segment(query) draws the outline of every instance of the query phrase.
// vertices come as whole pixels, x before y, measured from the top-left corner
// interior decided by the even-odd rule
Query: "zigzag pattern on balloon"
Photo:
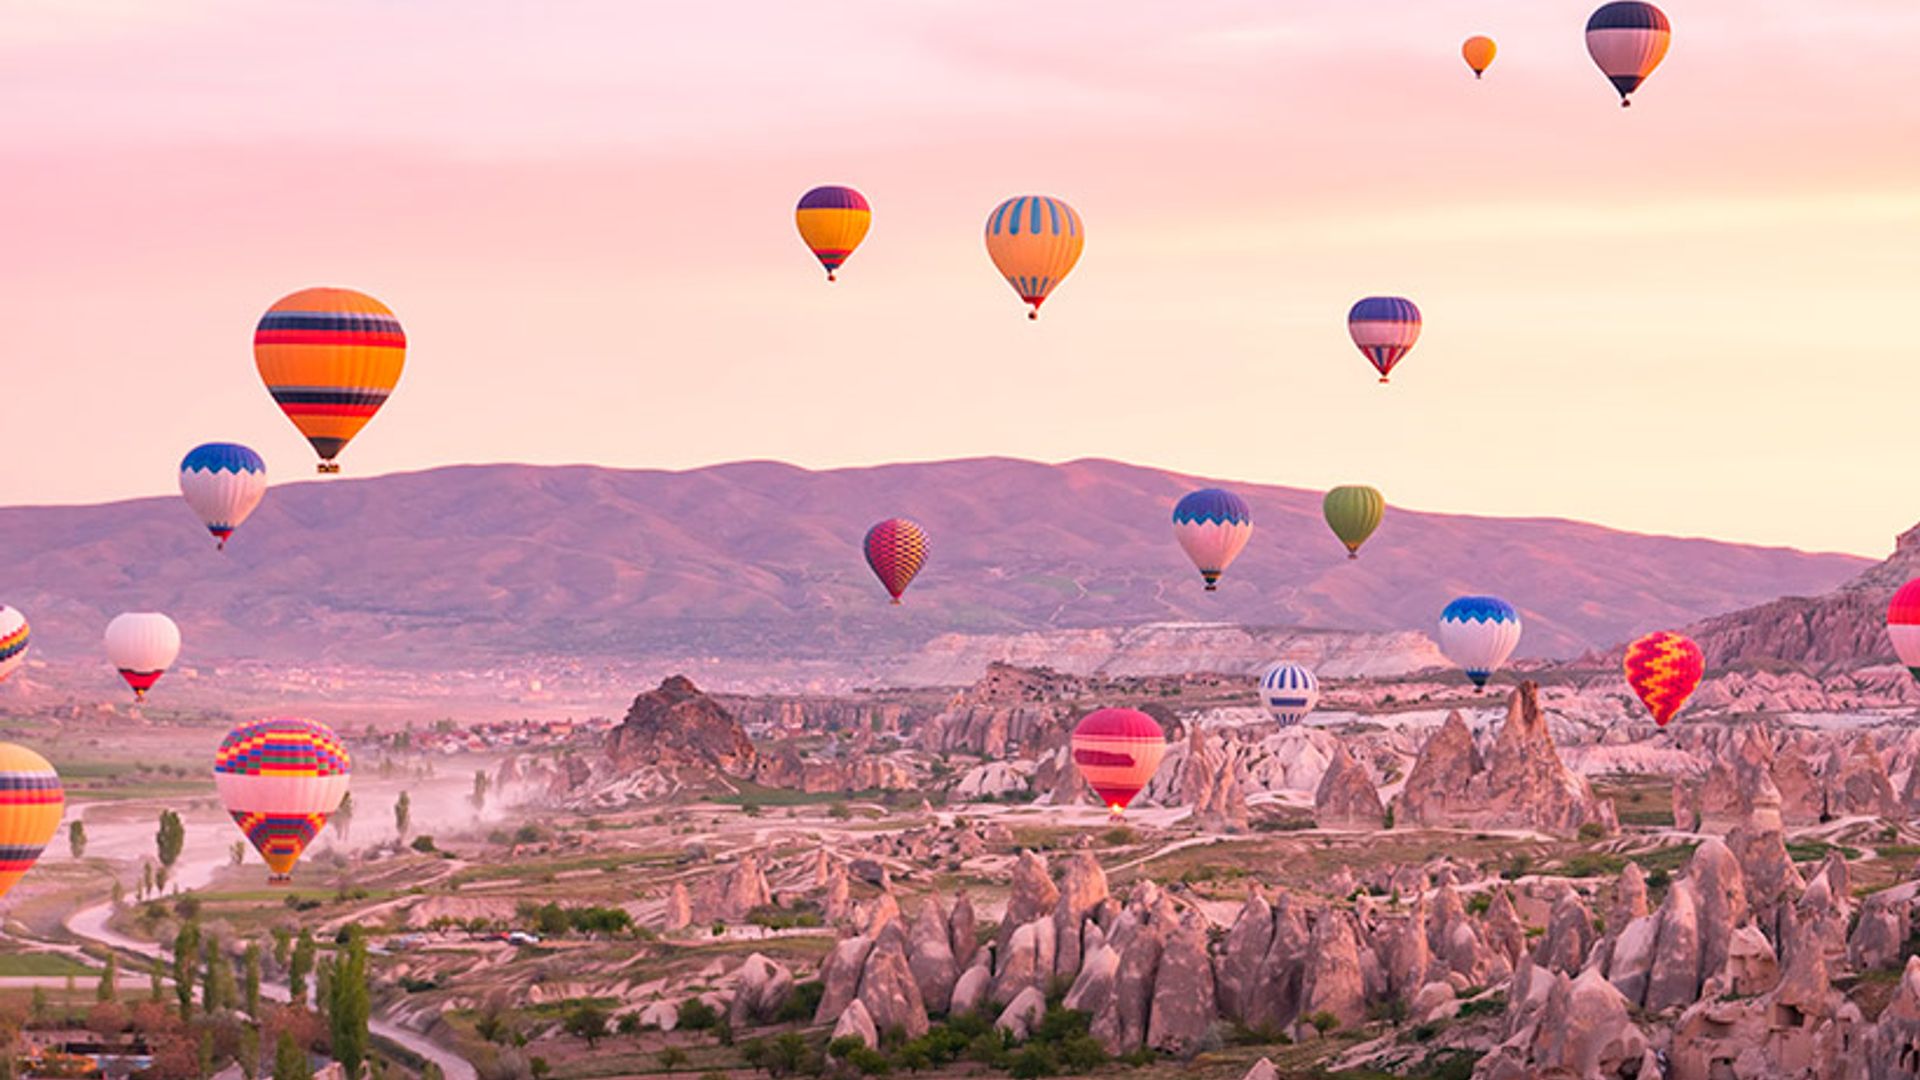
[[[1646,635],[1629,645],[1623,663],[1626,678],[1658,725],[1664,726],[1676,715],[1699,684],[1704,672],[1704,658],[1697,644],[1682,635],[1661,631]]]
[[[262,856],[272,870],[279,874],[287,874],[329,818],[327,814],[273,814],[232,810],[231,816],[248,840]]]

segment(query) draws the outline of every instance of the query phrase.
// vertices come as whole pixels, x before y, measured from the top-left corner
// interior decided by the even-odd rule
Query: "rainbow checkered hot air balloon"
[[[868,564],[890,595],[892,604],[898,605],[905,590],[924,565],[929,553],[927,532],[917,523],[905,518],[891,518],[878,523],[870,528],[864,540],[864,551]]]
[[[254,335],[254,352],[259,373],[275,401],[320,455],[319,473],[338,473],[334,459],[385,403],[403,371],[407,339],[393,311],[374,298],[346,288],[310,288],[290,295],[275,303],[261,319]]]
[[[852,187],[829,185],[810,189],[800,200],[796,209],[796,225],[805,243],[827,272],[828,281],[835,281],[837,271],[863,240],[871,224],[871,209],[865,197]]]
[[[1665,726],[1680,710],[1699,684],[1704,673],[1704,657],[1698,645],[1687,637],[1673,632],[1657,631],[1641,637],[1628,646],[1624,660],[1624,670],[1627,681],[1659,726]]]
[[[1920,681],[1920,577],[1909,581],[1898,590],[1890,601],[1887,618],[1889,635],[1897,655],[1915,678]]]
[[[1630,96],[1661,63],[1670,46],[1671,28],[1666,15],[1654,5],[1636,0],[1605,3],[1592,14],[1586,27],[1586,44],[1591,57],[1619,94],[1623,108],[1631,105]]]
[[[1417,342],[1422,328],[1421,312],[1412,301],[1403,297],[1366,297],[1354,304],[1349,313],[1349,332],[1354,343],[1377,371],[1380,383],[1387,383],[1392,370]]]
[[[4,680],[24,664],[30,641],[30,630],[27,621],[20,612],[4,604],[0,604],[0,682]]]
[[[49,762],[37,752],[14,744],[0,743],[0,897],[4,897],[33,866],[59,827],[64,811],[64,791],[60,778]]]
[[[1042,303],[1075,266],[1084,246],[1085,229],[1076,211],[1061,199],[1044,196],[1021,196],[1004,201],[989,215],[984,236],[991,260],[1022,300],[1030,306],[1029,319],[1035,319]]]
[[[1180,500],[1173,511],[1172,520],[1176,539],[1201,574],[1206,591],[1215,591],[1220,578],[1249,542],[1253,528],[1250,509],[1244,500],[1232,492],[1211,488],[1192,491]]]
[[[1070,754],[1076,769],[1114,815],[1119,815],[1150,781],[1166,752],[1165,732],[1149,715],[1134,709],[1107,708],[1090,713],[1076,725],[1070,740]]]
[[[296,718],[275,718],[238,725],[228,733],[215,754],[214,773],[220,799],[242,832],[271,868],[270,883],[288,882],[293,867],[348,792],[351,769],[350,754],[332,729],[318,722]]]

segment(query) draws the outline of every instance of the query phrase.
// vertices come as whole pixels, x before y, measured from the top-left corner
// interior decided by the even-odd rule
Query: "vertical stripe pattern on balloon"
[[[1062,200],[1045,196],[1021,196],[1004,201],[988,217],[985,233],[986,245],[992,262],[1023,301],[1031,306],[1030,317],[1037,317],[1038,309],[1079,260],[1084,244],[1084,227],[1076,211]]]
[[[1282,661],[1271,666],[1263,673],[1260,686],[1263,702],[1280,726],[1298,725],[1316,707],[1319,696],[1319,685],[1313,672],[1300,664]]]

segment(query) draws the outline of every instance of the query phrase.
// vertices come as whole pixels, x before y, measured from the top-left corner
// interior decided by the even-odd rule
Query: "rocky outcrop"
[[[749,851],[740,858],[722,879],[714,910],[716,918],[728,921],[740,921],[756,908],[768,906],[772,903],[771,890],[757,856]]]
[[[1073,687],[1074,680],[1043,668],[1032,670],[994,661],[974,684],[956,695],[939,714],[922,727],[916,739],[923,748],[939,752],[963,752],[993,758],[1008,756],[1012,748],[1037,747],[1063,733],[1073,712],[1070,703],[1059,699],[1063,690]]]
[[[859,1038],[868,1048],[879,1048],[880,1038],[873,1020],[862,1003],[855,999],[841,1011],[830,1036],[832,1040],[850,1037]]]
[[[1522,828],[1571,837],[1588,824],[1612,834],[1618,828],[1611,802],[1596,798],[1586,780],[1563,763],[1538,705],[1538,687],[1531,681],[1523,683],[1510,697],[1507,717],[1483,762],[1463,721],[1453,714],[1420,751],[1400,798],[1396,824],[1481,828]]]
[[[1874,1029],[1863,1041],[1863,1058],[1867,1063],[1869,1080],[1915,1080],[1920,1077],[1920,956],[1909,957],[1895,993],[1879,1017]]]
[[[1216,994],[1205,923],[1197,918],[1185,919],[1167,935],[1155,974],[1146,1044],[1156,1050],[1182,1056],[1196,1052],[1216,1017]]]
[[[1543,1003],[1480,1063],[1474,1073],[1475,1080],[1533,1080],[1540,1077],[1595,1078],[1638,1077],[1653,1080],[1663,1076],[1647,1036],[1632,1020],[1627,999],[1592,967],[1574,978],[1529,967],[1528,981],[1546,984]],[[1509,1000],[1521,1007],[1536,992]]]
[[[910,1038],[925,1034],[930,1026],[925,1007],[907,957],[906,936],[894,922],[879,934],[865,960],[859,982],[858,1000],[865,1005],[878,1030],[885,1032],[898,1028]]]
[[[1026,987],[1004,1008],[995,1021],[995,1028],[1007,1033],[1014,1041],[1024,1041],[1030,1037],[1046,1012],[1046,997],[1042,991],[1034,987]]]
[[[1351,1028],[1363,1022],[1366,1016],[1367,982],[1362,965],[1359,931],[1352,914],[1328,909],[1314,923],[1301,979],[1301,1002],[1299,1013],[1302,1017],[1324,1012],[1333,1016],[1342,1028]]]
[[[691,899],[689,891],[683,881],[675,881],[668,893],[664,915],[664,928],[668,931],[677,931],[685,928],[691,923]]]
[[[950,917],[937,895],[928,898],[922,905],[912,925],[908,940],[909,966],[927,1009],[934,1014],[945,1014],[949,1009],[953,987],[960,974],[951,946],[948,931]]]
[[[1835,818],[1859,815],[1893,818],[1900,816],[1900,807],[1882,760],[1871,738],[1863,735],[1855,739],[1844,756],[1835,748],[1829,762],[1825,787],[1827,816]]]
[[[1107,879],[1097,860],[1089,854],[1078,853],[1066,857],[1056,886],[1057,896],[1052,915],[1054,946],[1054,962],[1052,974],[1070,978],[1080,970],[1086,923],[1089,915],[1109,897]]]
[[[1042,919],[1050,919],[1061,894],[1051,878],[1048,865],[1038,854],[1030,850],[1021,850],[1014,864],[1006,912],[996,939],[996,956],[1004,958],[1009,940],[1020,926]]]
[[[1367,770],[1352,757],[1343,745],[1336,750],[1315,793],[1314,823],[1323,828],[1376,830],[1384,825],[1385,810],[1372,779]]]
[[[605,758],[622,773],[649,766],[715,769],[736,776],[751,775],[757,756],[755,747],[732,714],[697,688],[686,676],[674,675],[664,680],[657,689],[637,695],[622,723],[609,732],[604,743]]]
[[[770,1022],[791,995],[794,987],[794,978],[786,967],[757,952],[748,957],[736,973],[733,994],[728,1011],[729,1022],[736,1030]]]
[[[1847,955],[1851,966],[1858,971],[1894,968],[1900,960],[1904,946],[1912,932],[1911,919],[1911,902],[1898,890],[1884,890],[1868,896],[1862,906],[1857,924],[1849,938]]]
[[[1533,963],[1542,968],[1571,975],[1580,972],[1595,939],[1594,920],[1589,909],[1571,888],[1561,893],[1551,912],[1545,933],[1541,937],[1533,957]]]
[[[1191,821],[1204,831],[1246,830],[1248,823],[1248,810],[1231,747],[1209,737],[1205,729],[1196,723],[1191,729],[1189,743],[1181,775],[1181,796],[1192,808]]]

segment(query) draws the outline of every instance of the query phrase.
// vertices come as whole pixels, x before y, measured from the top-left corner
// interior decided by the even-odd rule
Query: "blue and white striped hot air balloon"
[[[1298,663],[1283,661],[1271,665],[1263,674],[1260,685],[1262,699],[1278,724],[1284,727],[1300,724],[1316,707],[1319,695],[1318,678],[1308,669]]]
[[[1220,577],[1249,541],[1253,527],[1250,510],[1245,501],[1232,492],[1209,488],[1190,492],[1178,502],[1172,516],[1173,526],[1177,540],[1201,574],[1207,591],[1215,591]]]
[[[1522,632],[1521,620],[1515,608],[1504,600],[1493,596],[1463,596],[1451,601],[1444,609],[1439,622],[1439,645],[1444,654],[1463,669],[1477,687],[1483,687],[1494,672],[1504,665],[1516,647]]]
[[[180,489],[188,504],[201,518],[221,550],[233,531],[255,510],[267,488],[266,466],[260,455],[248,447],[230,443],[208,443],[194,448],[185,456],[180,469]]]

